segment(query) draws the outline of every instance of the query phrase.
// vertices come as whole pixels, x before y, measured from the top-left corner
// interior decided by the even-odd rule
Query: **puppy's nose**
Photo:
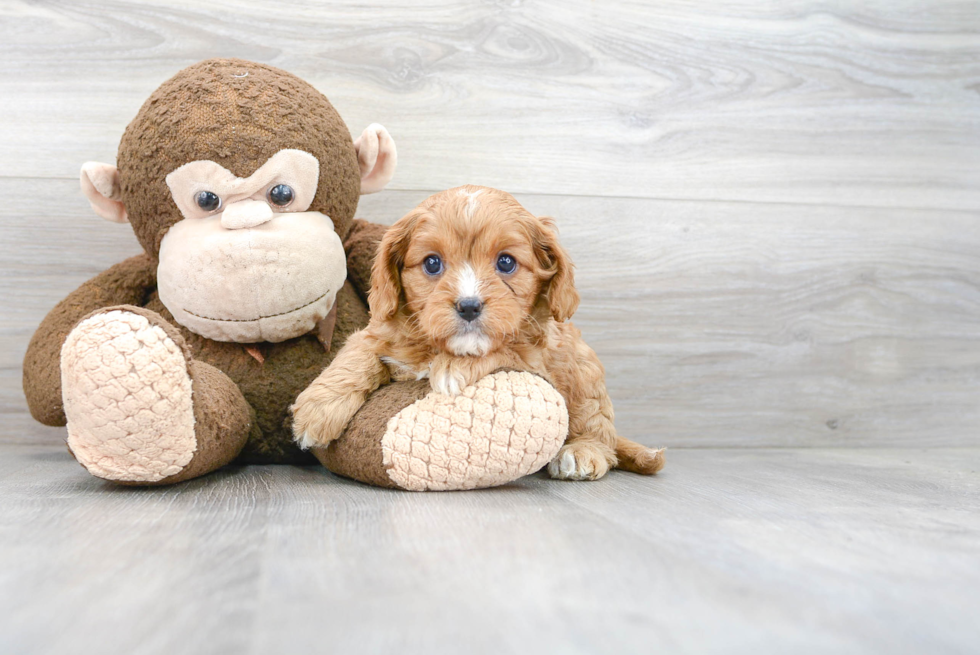
[[[480,314],[484,305],[478,298],[472,297],[459,300],[456,304],[456,310],[460,317],[469,322],[475,320]]]

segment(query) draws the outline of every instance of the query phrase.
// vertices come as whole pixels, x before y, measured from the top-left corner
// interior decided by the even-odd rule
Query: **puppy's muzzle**
[[[473,297],[468,298],[464,298],[458,301],[455,306],[458,315],[464,320],[468,322],[472,322],[480,316],[484,305],[480,299]]]

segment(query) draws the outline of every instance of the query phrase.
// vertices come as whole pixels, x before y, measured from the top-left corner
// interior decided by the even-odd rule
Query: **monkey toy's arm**
[[[115,265],[86,282],[60,302],[50,311],[34,334],[28,346],[23,367],[23,386],[31,414],[37,421],[50,426],[65,426],[66,420],[62,399],[60,364],[60,352],[66,337],[79,321],[92,312],[102,308],[125,304],[141,306],[156,284],[156,265],[145,252]]]
[[[388,226],[368,222],[360,219],[355,219],[353,223],[348,236],[344,243],[344,248],[347,255],[347,261],[348,279],[362,299],[366,303],[371,280],[371,270],[381,239]]]

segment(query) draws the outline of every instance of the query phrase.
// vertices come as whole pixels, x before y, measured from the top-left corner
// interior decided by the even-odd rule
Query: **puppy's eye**
[[[213,211],[219,208],[221,204],[221,201],[218,195],[210,191],[205,190],[198,193],[195,197],[196,204],[203,210],[209,212]]]
[[[436,255],[428,255],[423,262],[423,269],[427,274],[432,276],[439,275],[443,270],[443,264],[441,258]]]
[[[278,184],[270,189],[269,194],[269,198],[273,205],[284,207],[292,202],[294,195],[293,189],[289,186],[284,184]]]
[[[517,261],[510,254],[499,254],[496,264],[496,267],[499,272],[505,274],[511,274],[517,269]]]

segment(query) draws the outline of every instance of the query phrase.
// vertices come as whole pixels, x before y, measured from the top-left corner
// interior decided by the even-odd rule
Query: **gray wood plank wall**
[[[77,169],[85,160],[113,161],[120,134],[149,93],[179,68],[209,56],[238,56],[271,63],[302,76],[330,96],[355,134],[373,120],[385,124],[399,142],[400,168],[390,191],[363,200],[361,216],[389,224],[431,192],[468,182],[512,190],[531,211],[555,216],[577,265],[583,304],[575,319],[605,362],[621,432],[644,443],[677,446],[976,445],[980,418],[980,3],[921,0],[862,2],[799,0],[778,3],[586,2],[464,2],[280,3],[236,2],[4,2],[0,12],[0,188],[3,237],[0,241],[0,408],[7,426],[0,439],[16,443],[59,440],[64,432],[33,425],[20,393],[20,363],[28,338],[47,310],[83,280],[139,249],[128,230],[96,219],[77,189]]]

